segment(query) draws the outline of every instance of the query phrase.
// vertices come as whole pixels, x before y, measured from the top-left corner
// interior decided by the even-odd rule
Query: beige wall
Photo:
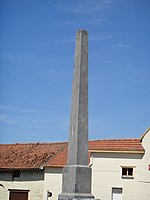
[[[10,173],[0,173],[0,200],[8,200],[9,198],[9,189],[15,189],[26,190],[30,190],[29,195],[29,200],[43,200],[43,190],[44,180],[43,182],[44,176],[44,172],[42,171],[22,171],[20,175],[20,178],[15,178],[13,182],[12,179],[12,174]]]
[[[139,154],[130,154],[108,153],[93,153],[93,163],[92,168],[93,178],[92,191],[96,198],[100,198],[102,200],[112,200],[112,188],[123,188],[123,192],[122,194],[123,200],[138,200],[136,199],[149,200],[150,198],[150,171],[148,171],[148,166],[150,163],[150,132],[148,132],[145,136],[143,140],[143,145],[146,151],[145,155]],[[134,168],[134,179],[125,179],[121,178],[121,166],[133,166]]]
[[[150,164],[150,129],[144,137],[142,141],[142,144],[146,151],[145,150],[145,154],[142,160],[142,163],[141,161],[138,169],[137,178],[141,188],[141,192],[145,194],[145,199],[143,197],[143,200],[148,200],[150,199],[150,170],[149,172],[148,167]]]
[[[62,168],[45,168],[45,174],[44,189],[44,196],[43,200],[46,200],[46,194],[48,189],[51,193],[52,191],[52,197],[48,199],[51,200],[57,200],[58,198],[58,194],[62,193],[61,192],[62,184]]]

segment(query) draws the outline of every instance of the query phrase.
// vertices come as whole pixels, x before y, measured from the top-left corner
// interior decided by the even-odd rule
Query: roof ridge
[[[140,138],[121,138],[117,139],[103,139],[93,140],[89,140],[89,142],[98,141],[116,141],[129,140],[140,140]]]
[[[27,143],[29,142],[21,143],[14,143],[6,144],[8,143],[4,144],[0,144],[2,146],[8,145],[6,146],[13,145],[37,145],[35,144],[39,145],[42,144],[46,145],[55,144],[64,144],[69,142],[65,141],[63,142],[31,142]]]
[[[4,146],[19,145],[45,145],[60,144],[67,144],[68,142],[69,141],[66,141],[62,142],[31,142],[27,143],[29,142],[23,143],[18,143],[4,144],[0,144],[0,146]],[[129,140],[142,140],[139,138],[118,138],[116,139],[100,139],[90,140],[87,142],[102,141],[114,141]]]

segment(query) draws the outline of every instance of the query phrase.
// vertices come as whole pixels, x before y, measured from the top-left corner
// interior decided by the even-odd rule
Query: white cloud
[[[21,109],[15,108],[10,106],[0,105],[0,113],[1,111],[0,118],[0,124],[8,126],[8,125],[12,125],[18,128],[20,127],[27,128],[32,127],[33,130],[40,129],[42,128],[43,130],[49,128],[47,129],[65,130],[65,131],[68,130],[68,120],[67,116],[61,115],[60,118],[54,118],[54,116],[50,116],[47,112],[42,113],[42,115],[38,115],[33,112],[37,112],[36,111],[27,109]],[[48,116],[46,117],[43,116]]]
[[[6,115],[0,115],[0,121],[1,123],[10,124],[15,124],[15,121],[11,119]]]
[[[104,8],[104,6],[107,6],[105,5],[111,3],[111,0],[92,0],[94,1],[90,0],[81,0],[75,5],[76,4],[72,5],[71,3],[70,7],[65,8],[65,10],[67,10],[71,12],[83,14],[86,14],[98,12],[100,10]]]
[[[118,47],[125,48],[131,47],[132,46],[127,44],[121,43],[115,45]]]
[[[111,39],[115,36],[111,35],[102,35],[104,36],[100,36],[90,37],[89,40],[94,41],[104,40]]]
[[[75,37],[70,37],[72,38],[69,38],[66,40],[59,41],[59,45],[60,43],[64,44],[67,43],[65,44],[69,43],[73,43],[75,41]]]
[[[100,18],[96,19],[90,20],[84,23],[86,25],[90,25],[100,23],[104,21],[103,19]]]
[[[98,24],[104,21],[104,20],[100,18],[96,18],[92,20],[86,20],[78,22],[80,21],[68,21],[60,23],[59,23],[56,25],[63,26],[74,26],[85,25],[83,26],[87,25],[91,25]],[[71,43],[74,39],[75,38],[71,38]]]
[[[0,55],[0,58],[14,63],[17,64],[19,64],[19,66],[23,64],[31,63],[33,64],[37,63],[35,64],[42,64],[46,62],[44,61],[39,57],[34,57],[32,54],[32,56],[28,54],[18,53],[14,53],[10,52],[8,53],[4,53]]]
[[[30,109],[22,108],[18,108],[11,106],[0,105],[0,110],[2,111],[6,111],[10,112],[8,111],[13,112],[18,112],[31,113],[35,113],[39,111]]]

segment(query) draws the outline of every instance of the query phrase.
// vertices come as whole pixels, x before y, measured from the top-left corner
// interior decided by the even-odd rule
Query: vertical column
[[[94,197],[91,193],[91,168],[88,167],[88,35],[87,31],[83,30],[79,30],[76,34],[76,44],[75,53],[74,70],[74,74],[72,92],[72,104],[70,122],[70,134],[68,146],[68,157],[67,164],[63,170],[63,174],[62,193],[58,197],[59,200],[78,200],[83,199],[85,200],[94,199]]]
[[[70,127],[70,134],[68,150],[68,164],[73,164],[88,165],[88,35],[87,31],[81,30],[77,32],[76,37],[75,59],[74,64],[74,74],[72,90],[72,106],[71,110]]]

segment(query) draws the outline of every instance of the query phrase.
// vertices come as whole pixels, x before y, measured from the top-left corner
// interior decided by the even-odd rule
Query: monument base
[[[93,199],[89,198],[67,198],[69,197],[65,198],[61,199],[63,198],[60,199],[60,198],[57,200],[96,200],[92,198]]]
[[[66,194],[70,196],[76,197],[76,195],[88,197],[94,196],[91,193],[91,168],[87,167],[89,166],[77,165],[68,165],[64,167],[63,172],[63,179],[62,194]]]
[[[85,194],[81,193],[62,193],[58,196],[58,200],[82,200],[82,199],[86,200],[90,200],[94,199],[94,196],[91,194],[83,193]]]
[[[82,199],[86,200],[90,200],[94,199],[94,197],[91,193],[91,168],[87,167],[89,166],[77,165],[68,165],[64,167],[63,172],[63,183],[62,192],[59,196],[58,194],[58,200],[82,200]]]

